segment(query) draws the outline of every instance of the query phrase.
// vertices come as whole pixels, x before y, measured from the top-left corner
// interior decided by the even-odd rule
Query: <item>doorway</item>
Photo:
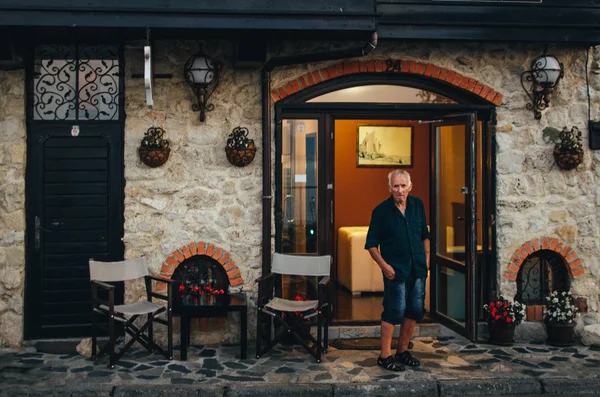
[[[78,337],[91,335],[91,293],[88,262],[90,258],[102,261],[123,260],[124,152],[123,63],[119,46],[43,45],[35,49],[34,61],[27,73],[28,94],[27,105],[26,246],[25,339]],[[118,285],[114,295],[117,303],[123,301],[123,287]]]
[[[332,82],[328,93],[321,87],[311,93],[302,92],[276,105],[277,130],[276,143],[276,188],[276,251],[303,255],[330,254],[334,259],[332,270],[334,302],[334,323],[345,324],[380,323],[382,284],[380,271],[364,249],[364,239],[373,207],[388,197],[387,174],[395,168],[405,168],[412,176],[415,189],[410,193],[422,199],[428,211],[428,222],[432,236],[432,254],[427,307],[432,319],[443,323],[472,339],[476,338],[476,324],[479,319],[482,299],[494,288],[493,282],[495,249],[493,242],[493,165],[491,148],[493,107],[468,96],[406,78],[396,84],[382,84],[370,76],[357,87],[348,87],[349,81],[340,82],[337,90]],[[411,161],[396,165],[380,163],[373,166],[360,165],[360,126],[378,126],[380,130],[411,131]],[[309,157],[300,146],[290,147],[290,142],[306,141],[306,132],[291,127],[298,124],[311,125],[312,133],[316,134],[316,150],[318,161],[314,163],[316,178],[312,198],[316,200],[316,225],[294,218],[293,229],[279,214],[289,214],[299,192],[300,202],[309,200],[303,176],[291,168],[290,164]],[[307,230],[314,230],[316,243],[311,250],[284,244],[296,236],[307,235]],[[311,294],[310,280],[295,290]],[[295,191],[285,189],[286,181],[300,182]],[[360,89],[360,95],[353,95],[352,88]],[[381,150],[380,156],[389,157],[385,150]],[[369,90],[376,100],[369,101]]]

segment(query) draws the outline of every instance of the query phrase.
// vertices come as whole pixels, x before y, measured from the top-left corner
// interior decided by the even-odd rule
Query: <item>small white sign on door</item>
[[[71,131],[71,135],[75,137],[77,137],[79,135],[80,131],[80,129],[78,125],[73,125]]]

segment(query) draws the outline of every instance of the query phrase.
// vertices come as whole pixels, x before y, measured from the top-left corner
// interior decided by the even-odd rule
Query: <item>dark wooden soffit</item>
[[[132,28],[139,27],[193,29],[252,29],[271,30],[372,31],[376,28],[375,0],[183,0],[18,0],[0,0],[0,26],[97,27]]]
[[[380,38],[411,39],[438,39],[484,41],[558,42],[600,43],[600,2],[596,0],[476,0],[472,1],[444,0],[377,0],[377,11],[382,14],[377,24]]]

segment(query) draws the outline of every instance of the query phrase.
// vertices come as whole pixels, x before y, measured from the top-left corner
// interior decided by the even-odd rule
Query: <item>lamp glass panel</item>
[[[537,59],[534,63],[534,70],[540,71],[538,73],[534,73],[534,76],[537,82],[541,85],[548,85],[553,86],[558,80],[560,76],[561,70],[560,64],[556,58],[549,56],[545,56]]]
[[[190,70],[194,83],[199,84],[209,84],[213,81],[214,77],[214,64],[212,60],[208,58],[204,57],[196,57],[193,61]]]

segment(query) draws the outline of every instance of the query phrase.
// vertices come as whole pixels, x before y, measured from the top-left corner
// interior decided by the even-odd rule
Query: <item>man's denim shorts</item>
[[[384,277],[384,293],[382,319],[384,322],[395,325],[402,324],[404,317],[415,320],[421,320],[424,315],[425,281],[427,280],[423,278],[418,278],[413,281],[403,282],[402,281],[390,280]]]

